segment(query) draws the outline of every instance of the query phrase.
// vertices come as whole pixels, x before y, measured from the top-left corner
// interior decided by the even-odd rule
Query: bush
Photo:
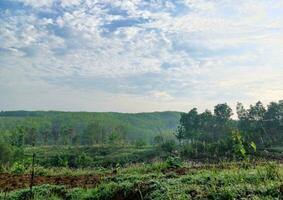
[[[182,146],[181,151],[181,156],[184,157],[190,157],[194,155],[194,151],[193,148],[191,144],[186,144]]]
[[[15,162],[11,168],[11,172],[16,174],[20,174],[24,173],[26,168],[25,167],[22,163],[16,162]]]
[[[235,131],[232,133],[233,147],[233,152],[235,157],[238,158],[242,159],[246,158],[246,153],[247,155],[246,149],[244,145],[244,140],[240,132],[239,131]]]
[[[0,165],[5,165],[10,164],[8,163],[14,161],[12,160],[14,152],[12,146],[7,144],[3,142],[0,142]]]
[[[138,148],[144,147],[146,144],[146,142],[144,140],[140,139],[135,142],[135,146]]]
[[[59,155],[59,154],[51,158],[50,162],[51,166],[58,167],[67,167],[68,165],[68,156],[66,155]]]
[[[43,185],[42,185],[41,186],[37,186],[33,187],[33,199],[49,199],[59,196],[65,199],[66,191],[64,186]],[[5,198],[8,200],[27,200],[31,199],[30,189],[23,189],[13,192],[9,193],[7,197]]]
[[[93,161],[93,159],[85,153],[84,152],[80,154],[75,161],[78,167],[86,167],[90,166]]]
[[[161,146],[161,148],[164,152],[172,154],[176,149],[176,144],[175,140],[168,140],[164,142]]]
[[[268,179],[275,180],[279,178],[280,178],[279,169],[280,168],[276,165],[277,164],[273,162],[269,162],[266,166],[265,168],[266,174],[266,178]]]
[[[182,166],[183,165],[182,160],[178,157],[169,157],[166,161],[167,166],[170,168],[178,168]]]

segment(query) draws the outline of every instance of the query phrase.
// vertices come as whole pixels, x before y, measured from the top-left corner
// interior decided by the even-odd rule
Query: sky
[[[252,104],[259,100],[266,103],[283,99],[283,0],[114,0],[0,0],[0,110],[40,110],[142,112],[173,110],[186,112],[195,106],[201,110],[207,108],[212,109],[215,104],[227,102],[233,109],[238,101],[247,105]]]

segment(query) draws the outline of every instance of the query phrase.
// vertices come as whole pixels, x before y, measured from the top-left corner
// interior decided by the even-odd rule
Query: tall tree
[[[229,134],[232,130],[233,128],[231,121],[232,123],[231,117],[233,114],[232,110],[226,103],[222,104],[219,104],[214,107],[215,123],[215,127],[214,138],[217,138],[217,140],[223,139],[227,137],[228,137],[228,132]]]
[[[265,113],[263,121],[264,121],[264,126],[273,143],[277,143],[281,141],[282,141],[283,137],[283,101],[279,101],[278,103],[274,102],[272,102],[268,105],[266,113]]]
[[[205,112],[201,113],[199,116],[199,129],[201,133],[201,140],[204,141],[210,141],[218,139],[216,137],[215,129],[214,131],[216,125],[215,122],[215,118],[210,110],[205,110]]]
[[[84,133],[86,143],[91,145],[96,144],[101,144],[105,142],[105,138],[106,132],[104,128],[98,122],[94,122],[90,124],[89,124],[85,130]]]
[[[231,120],[231,116],[233,115],[232,109],[226,104],[228,103],[223,103],[225,104],[219,104],[214,107],[214,113],[217,123],[224,125],[225,124]]]
[[[55,119],[52,123],[51,128],[51,134],[53,138],[54,144],[59,144],[60,133],[61,125],[60,121],[56,120]]]
[[[250,139],[251,135],[249,128],[250,124],[248,109],[247,111],[244,107],[243,104],[238,102],[236,107],[236,111],[238,116],[239,121],[238,122],[238,128],[243,134],[244,132],[245,137],[249,137]]]
[[[263,144],[268,143],[270,139],[267,132],[265,127],[264,126],[264,118],[266,111],[266,110],[263,104],[259,101],[254,105],[250,105],[250,107],[248,110],[249,128],[248,127],[249,132],[253,134],[254,136],[254,140]],[[258,139],[259,137],[260,141]]]
[[[192,108],[188,113],[181,114],[180,124],[181,128],[180,127],[179,131],[185,131],[182,133],[186,139],[190,139],[192,140],[196,139],[198,135],[197,136],[199,125],[199,118],[198,113],[196,108]]]

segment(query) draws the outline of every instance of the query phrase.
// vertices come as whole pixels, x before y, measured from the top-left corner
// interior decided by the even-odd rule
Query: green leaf
[[[255,143],[252,141],[250,144],[250,145],[252,148],[254,152],[256,152],[256,148],[257,148]]]

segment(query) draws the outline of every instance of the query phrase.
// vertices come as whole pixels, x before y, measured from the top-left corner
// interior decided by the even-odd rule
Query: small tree
[[[13,160],[11,160],[13,156],[13,150],[11,146],[5,143],[0,141],[0,166],[3,165],[7,165]]]
[[[146,142],[142,139],[137,140],[135,142],[135,146],[138,148],[144,147],[146,144]]]
[[[118,142],[119,140],[119,135],[115,132],[111,132],[108,137],[108,140],[110,144],[113,144]]]
[[[154,144],[159,145],[163,143],[164,141],[163,136],[162,135],[158,135],[154,137]]]
[[[246,158],[246,150],[244,146],[244,140],[241,135],[239,131],[233,131],[232,135],[233,145],[233,151],[235,156],[239,158]]]
[[[178,126],[177,130],[174,134],[177,139],[181,145],[182,142],[185,138],[185,130],[184,126]]]
[[[172,154],[174,151],[175,149],[176,151],[176,145],[175,140],[168,140],[164,142],[161,146],[161,148],[164,152]]]

